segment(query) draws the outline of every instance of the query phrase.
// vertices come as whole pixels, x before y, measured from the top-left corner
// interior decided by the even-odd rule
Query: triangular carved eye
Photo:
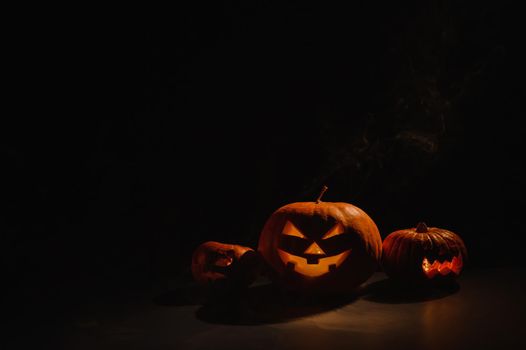
[[[307,239],[296,226],[289,221],[287,221],[283,229],[282,234],[292,236],[298,237],[303,239]]]
[[[326,239],[342,234],[345,232],[345,228],[339,223],[336,223],[322,238],[323,240]]]

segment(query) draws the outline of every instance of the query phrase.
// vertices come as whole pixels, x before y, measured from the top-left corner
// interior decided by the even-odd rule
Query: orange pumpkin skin
[[[434,227],[429,228],[421,222],[417,227],[393,232],[386,237],[383,243],[382,266],[386,274],[395,280],[425,283],[438,282],[449,282],[460,275],[464,264],[467,258],[467,251],[464,243],[460,237],[451,231]]]
[[[318,198],[318,202],[301,202],[285,205],[273,213],[267,221],[261,233],[258,245],[258,250],[270,269],[271,273],[270,277],[279,283],[282,287],[302,292],[327,293],[340,293],[353,290],[366,280],[376,271],[381,255],[381,238],[376,224],[366,213],[357,207],[347,203],[320,202]],[[284,247],[284,241],[295,239],[289,235],[296,236],[304,235],[295,243],[303,244],[300,249],[292,252]],[[332,242],[332,253],[327,254],[324,250],[331,246],[329,239],[323,239],[323,235],[331,236],[335,233],[339,233],[336,237],[329,237]],[[302,238],[306,243],[301,243]],[[301,231],[299,235],[296,231]]]
[[[198,284],[209,287],[218,286],[230,288],[231,287],[244,287],[248,286],[255,281],[259,272],[259,263],[257,254],[252,248],[241,246],[210,241],[202,244],[194,251],[192,258],[192,263],[191,268],[194,279]]]

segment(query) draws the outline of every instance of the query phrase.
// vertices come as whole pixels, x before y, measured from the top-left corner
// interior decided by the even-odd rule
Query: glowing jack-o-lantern
[[[258,246],[259,251],[271,269],[271,276],[287,287],[309,291],[340,292],[355,288],[367,279],[375,270],[381,254],[381,238],[374,222],[366,213],[357,207],[348,203],[338,203],[322,202],[321,197],[327,188],[325,187],[316,202],[303,202],[288,204],[275,211],[267,221],[261,233]]]
[[[252,248],[241,246],[210,241],[202,244],[194,251],[192,258],[192,273],[194,278],[199,284],[207,286],[236,287],[244,287],[250,285],[257,277],[259,270],[259,258],[256,252]]]
[[[433,227],[428,228],[425,223],[420,223],[414,228],[396,231],[387,236],[383,243],[382,265],[386,273],[394,279],[418,281],[449,280],[460,275],[467,253],[464,243],[460,237],[451,231]]]

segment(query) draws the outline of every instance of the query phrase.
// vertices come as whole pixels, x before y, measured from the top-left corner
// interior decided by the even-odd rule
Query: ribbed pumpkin
[[[429,227],[424,223],[419,223],[417,227],[393,232],[386,237],[383,244],[382,266],[387,275],[392,278],[398,280],[418,282],[451,280],[460,274],[467,256],[467,251],[463,241],[457,234],[441,228]]]
[[[341,202],[334,203],[321,201],[321,197],[328,187],[324,187],[323,191],[315,202],[301,202],[285,205],[274,212],[267,221],[260,235],[258,250],[271,269],[271,277],[286,288],[308,292],[337,293],[352,290],[365,281],[377,268],[381,254],[381,238],[375,223],[364,211],[353,205]]]
[[[191,269],[194,278],[199,284],[211,287],[218,286],[230,288],[233,287],[244,287],[250,285],[257,277],[259,270],[259,259],[256,252],[252,248],[236,245],[210,241],[202,244],[193,252]]]

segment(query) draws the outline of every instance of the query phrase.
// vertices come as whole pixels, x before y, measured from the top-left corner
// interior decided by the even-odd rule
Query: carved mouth
[[[233,251],[227,251],[219,250],[209,256],[206,263],[206,271],[216,272],[224,274],[230,269],[230,265],[232,265],[234,261]]]
[[[311,277],[318,277],[336,269],[346,260],[351,251],[351,249],[345,251],[339,254],[333,256],[317,258],[308,258],[292,255],[280,249],[278,249],[279,256],[288,268],[300,274]]]
[[[459,275],[463,265],[462,255],[454,256],[451,261],[447,261],[440,262],[439,260],[429,261],[425,256],[422,263],[422,268],[427,278],[431,279],[437,275],[441,275],[444,276],[452,273],[456,275]]]

